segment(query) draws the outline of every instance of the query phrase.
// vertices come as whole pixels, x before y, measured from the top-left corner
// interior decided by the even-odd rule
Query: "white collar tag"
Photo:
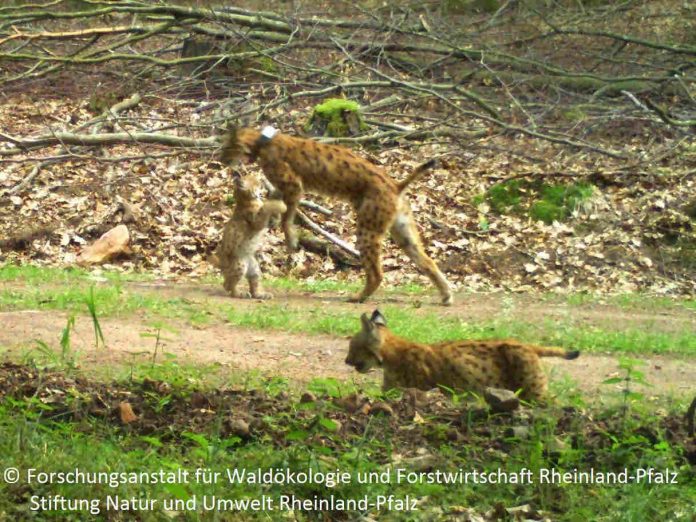
[[[264,141],[270,141],[279,131],[275,128],[273,126],[269,125],[269,126],[264,127],[261,132],[262,137],[266,140]]]

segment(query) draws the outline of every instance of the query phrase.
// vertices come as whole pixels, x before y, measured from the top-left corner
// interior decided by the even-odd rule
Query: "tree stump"
[[[313,113],[305,127],[305,131],[316,136],[342,137],[359,135],[363,131],[367,129],[361,113],[359,104],[354,101],[341,98],[333,98],[327,100],[323,103],[314,107]]]

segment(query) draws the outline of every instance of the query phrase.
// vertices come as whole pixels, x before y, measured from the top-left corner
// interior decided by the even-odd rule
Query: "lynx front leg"
[[[281,215],[287,211],[287,208],[284,202],[280,200],[269,200],[264,203],[252,225],[255,232],[260,232],[267,228],[272,217],[276,215]]]
[[[379,287],[383,278],[381,258],[381,249],[382,237],[372,232],[365,231],[358,229],[357,245],[366,277],[366,283],[362,292],[356,296],[350,298],[349,302],[365,302]]]
[[[262,274],[257,260],[253,256],[249,259],[249,263],[246,276],[249,283],[251,297],[258,299],[272,299],[272,294],[264,292],[261,282],[261,276]]]
[[[291,188],[289,192],[283,191],[283,200],[287,208],[281,219],[281,224],[286,240],[286,247],[289,252],[297,252],[299,249],[299,244],[298,235],[294,223],[302,191],[294,188]]]
[[[507,365],[506,387],[515,391],[521,389],[520,397],[525,400],[532,401],[543,402],[547,393],[547,379],[539,357],[524,350],[518,346],[503,346],[499,352],[505,357]]]
[[[300,177],[296,175],[290,166],[285,163],[281,162],[277,163],[261,164],[269,180],[282,194],[282,198],[287,208],[284,213],[281,220],[281,225],[285,235],[286,245],[289,252],[295,252],[299,250],[299,243],[297,233],[294,226],[294,222],[300,200],[303,192],[303,188]]]

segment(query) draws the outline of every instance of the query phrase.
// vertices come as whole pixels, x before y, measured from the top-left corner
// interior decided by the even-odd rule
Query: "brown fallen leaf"
[[[119,413],[121,422],[126,425],[138,420],[137,416],[134,412],[130,403],[124,401],[119,404]]]
[[[130,237],[128,229],[125,225],[118,225],[104,234],[94,243],[83,250],[77,259],[77,263],[82,265],[102,263],[116,254],[129,251],[128,245]]]

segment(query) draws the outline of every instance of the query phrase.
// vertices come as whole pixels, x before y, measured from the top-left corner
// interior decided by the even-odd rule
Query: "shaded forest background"
[[[113,261],[116,267],[148,269],[165,276],[214,274],[206,259],[215,247],[229,213],[224,201],[231,190],[230,172],[215,161],[219,138],[227,124],[274,125],[286,132],[347,144],[401,178],[410,167],[430,157],[440,157],[441,167],[411,191],[410,198],[431,253],[454,282],[464,289],[655,291],[661,293],[693,293],[696,288],[696,146],[693,139],[696,122],[696,9],[691,1],[550,1],[545,0],[401,2],[239,2],[233,7],[204,2],[56,1],[43,4],[4,4],[0,11],[0,259],[71,266],[84,246],[120,222],[130,229],[132,251]],[[262,255],[265,272],[311,278],[361,278],[356,257],[331,239],[354,241],[354,225],[347,205],[314,197],[304,205],[305,250],[288,258],[276,232]],[[386,256],[387,280],[393,284],[418,278],[398,251],[389,249]],[[333,99],[348,100],[322,122],[315,108]]]

